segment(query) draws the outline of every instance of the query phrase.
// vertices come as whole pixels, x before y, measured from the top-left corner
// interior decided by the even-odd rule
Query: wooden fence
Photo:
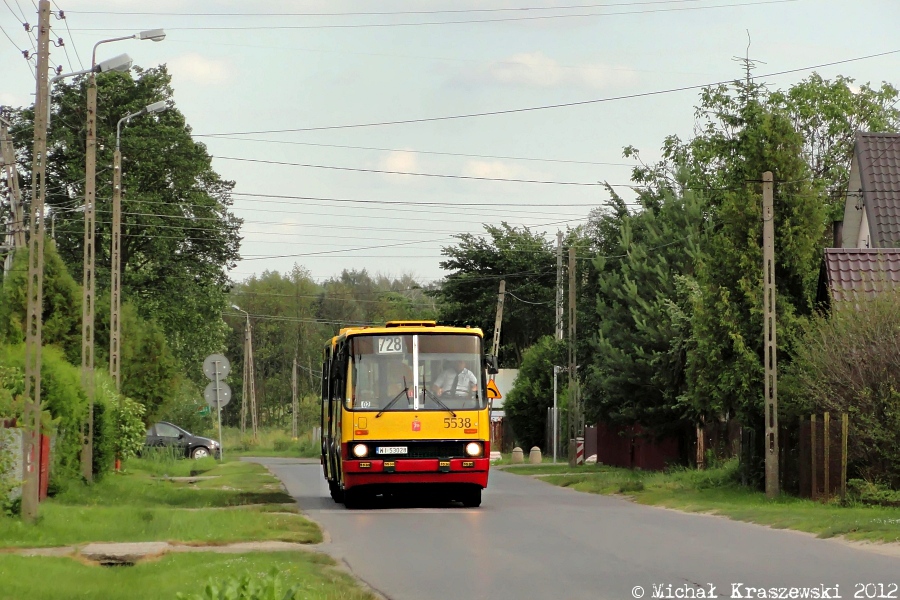
[[[846,495],[847,469],[847,455],[849,428],[849,420],[847,412],[833,417],[828,411],[821,415],[811,415],[808,420],[802,419],[799,424],[799,467],[798,472],[799,496],[826,501],[838,495],[843,499]]]

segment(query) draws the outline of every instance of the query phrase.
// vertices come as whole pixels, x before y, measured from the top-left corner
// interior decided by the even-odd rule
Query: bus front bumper
[[[351,460],[343,462],[344,486],[348,488],[363,485],[386,484],[474,484],[483,488],[487,486],[488,474],[490,462],[489,458],[476,458],[460,459],[441,459]]]

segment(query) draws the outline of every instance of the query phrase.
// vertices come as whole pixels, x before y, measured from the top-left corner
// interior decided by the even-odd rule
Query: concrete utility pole
[[[26,248],[25,223],[22,200],[18,184],[18,172],[16,166],[15,152],[12,139],[8,129],[10,122],[0,113],[0,156],[6,175],[6,185],[9,197],[10,214],[6,239],[6,245],[9,249],[4,266],[4,277],[11,268],[15,249]]]
[[[561,341],[564,337],[564,328],[563,324],[564,318],[564,305],[563,274],[562,245],[563,236],[562,232],[558,230],[557,237],[557,246],[556,250],[557,262],[556,305],[556,338]]]
[[[49,62],[50,0],[40,0],[38,9],[39,15],[36,75],[36,87],[32,176],[32,199],[28,267],[25,366],[25,436],[24,453],[25,479],[22,492],[21,510],[24,521],[32,522],[37,519],[39,496],[40,422],[41,404],[42,325],[44,248],[44,204],[46,181],[48,74]]]
[[[578,390],[578,384],[576,374],[577,365],[576,340],[577,342],[576,327],[576,264],[575,247],[570,247],[568,252],[569,306],[569,314],[568,331],[569,335],[568,352],[569,420],[570,440],[579,436],[583,429]]]
[[[118,143],[114,152],[113,183],[112,217],[111,268],[110,344],[110,375],[114,380],[117,393],[121,391],[120,354],[121,328],[120,322],[121,300],[121,153]]]
[[[492,351],[492,356],[498,357],[502,322],[503,307],[505,298],[505,280],[501,280],[500,283],[498,297],[498,301],[493,338]]]
[[[776,297],[774,265],[774,207],[773,173],[769,171],[763,173],[763,217],[764,303],[764,347],[765,379],[764,384],[766,436],[765,469],[766,495],[771,499],[779,494],[779,457],[778,434],[776,333]]]
[[[81,460],[82,474],[87,481],[92,481],[93,423],[93,407],[95,396],[94,370],[95,362],[94,348],[95,304],[95,240],[96,120],[97,90],[94,69],[95,58],[92,58],[92,71],[88,78],[87,91],[87,109],[84,217],[83,260],[82,348],[81,379],[89,401],[89,414],[83,429],[84,441]]]
[[[292,438],[296,440],[298,437],[298,409],[299,411],[297,374],[298,368],[297,358],[295,354],[293,361],[292,370]]]

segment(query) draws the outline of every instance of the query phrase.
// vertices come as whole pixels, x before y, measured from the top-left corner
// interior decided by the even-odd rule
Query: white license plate
[[[401,447],[377,447],[376,452],[378,454],[407,454],[407,447]]]

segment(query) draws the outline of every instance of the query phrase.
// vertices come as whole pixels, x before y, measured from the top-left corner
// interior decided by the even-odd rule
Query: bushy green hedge
[[[80,461],[82,444],[82,425],[87,416],[88,402],[80,381],[80,370],[66,361],[62,351],[55,347],[45,346],[42,353],[41,386],[42,409],[50,415],[56,438],[53,452],[51,470],[51,485],[55,490],[63,487],[70,481],[79,479],[81,475]],[[24,344],[14,346],[0,346],[0,365],[17,368],[24,374]]]

